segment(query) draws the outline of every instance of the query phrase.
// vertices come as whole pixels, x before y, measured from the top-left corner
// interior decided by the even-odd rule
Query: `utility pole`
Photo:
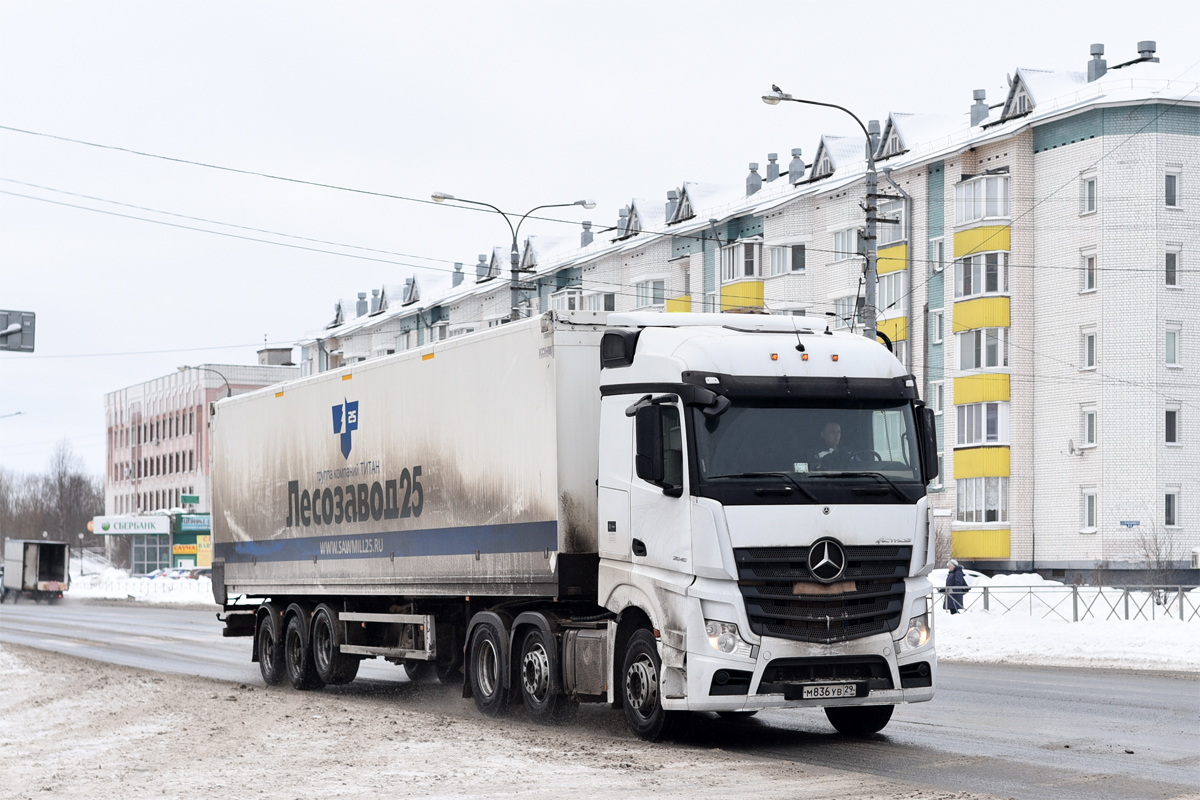
[[[769,105],[778,105],[782,100],[837,109],[851,116],[862,129],[865,139],[866,170],[865,183],[865,203],[860,205],[866,215],[866,226],[863,238],[865,265],[865,301],[863,310],[864,336],[873,341],[877,339],[876,317],[877,289],[877,261],[878,179],[874,156],[879,130],[877,121],[872,120],[870,129],[852,112],[840,105],[796,98],[774,87],[772,93],[762,96],[762,101]]]

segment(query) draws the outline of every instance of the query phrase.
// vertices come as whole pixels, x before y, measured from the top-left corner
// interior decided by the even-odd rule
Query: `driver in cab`
[[[822,444],[812,459],[814,469],[825,469],[838,468],[846,464],[850,460],[847,450],[841,446],[841,439],[842,433],[840,423],[832,420],[826,422],[820,432]]]

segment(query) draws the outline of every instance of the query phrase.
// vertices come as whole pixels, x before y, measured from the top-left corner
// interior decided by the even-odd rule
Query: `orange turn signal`
[[[837,354],[833,354],[831,357],[834,362],[838,361],[839,357]]]
[[[770,357],[772,361],[777,361],[778,359],[778,354],[776,353],[772,353]]]

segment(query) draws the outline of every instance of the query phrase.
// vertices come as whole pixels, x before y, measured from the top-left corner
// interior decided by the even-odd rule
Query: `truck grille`
[[[856,547],[846,546],[847,565],[841,581],[855,583],[853,591],[831,595],[805,592],[807,583],[817,590],[824,588],[810,573],[807,567],[808,547],[756,548],[734,548],[740,587],[746,605],[751,628],[756,634],[807,642],[826,643],[851,640],[896,629],[901,620],[905,590],[904,579],[908,574],[912,551],[910,546],[875,545]]]

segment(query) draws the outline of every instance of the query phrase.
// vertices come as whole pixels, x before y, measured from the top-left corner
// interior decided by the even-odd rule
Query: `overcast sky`
[[[967,113],[973,89],[985,88],[990,104],[1003,101],[1007,74],[1019,67],[1084,70],[1091,42],[1105,42],[1110,65],[1135,57],[1138,39],[1155,39],[1161,60],[1185,80],[1200,81],[1200,3],[1190,2],[895,2],[313,3],[44,2],[0,2],[0,125],[191,160],[418,199],[438,190],[522,212],[536,205],[594,197],[596,210],[564,209],[557,216],[609,225],[632,196],[661,200],[684,180],[741,185],[750,163],[777,151],[785,167],[794,146],[811,159],[821,133],[856,133],[853,121],[835,111],[794,106],[768,107],[758,99],[773,83],[798,96],[844,104],[864,117],[885,119],[889,111]],[[0,130],[0,219],[0,308],[37,312],[37,353],[0,354],[0,468],[41,470],[55,444],[65,438],[97,474],[104,465],[103,393],[174,371],[180,363],[253,363],[262,341],[290,343],[331,320],[335,300],[417,274],[428,287],[452,266],[508,242],[507,228],[498,216],[276,181]],[[184,215],[403,254],[388,255],[319,244],[309,246],[403,263],[381,263],[231,238],[42,202],[28,197],[294,244],[302,242],[75,197],[63,191]],[[529,222],[522,232],[578,237],[578,225]]]

